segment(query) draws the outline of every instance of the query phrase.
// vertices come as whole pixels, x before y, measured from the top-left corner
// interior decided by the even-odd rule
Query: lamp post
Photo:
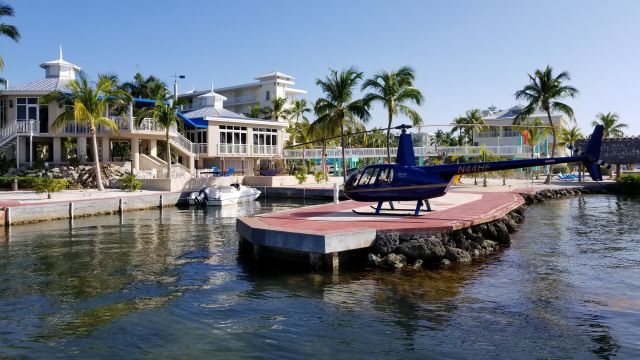
[[[174,78],[173,90],[174,94],[174,101],[177,102],[178,98],[178,87],[177,80],[180,79],[184,79],[187,77],[184,75],[179,75],[176,73],[174,73],[174,75],[170,76]]]

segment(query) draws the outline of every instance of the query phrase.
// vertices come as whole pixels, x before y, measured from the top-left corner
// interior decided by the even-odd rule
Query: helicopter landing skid
[[[354,210],[352,210],[354,213],[364,215],[388,215],[399,216],[397,215],[404,216],[421,216],[420,211],[423,205],[425,205],[427,213],[432,211],[428,198],[424,200],[418,200],[416,206],[414,214],[389,214],[381,213],[381,211],[391,211],[398,212],[402,211],[405,212],[411,210],[403,209],[396,209],[391,201],[390,203],[389,201],[390,209],[382,209],[383,202],[378,202],[377,207],[371,206],[372,209],[377,210],[373,213],[369,213],[361,212]]]
[[[393,210],[391,210],[396,212],[397,213],[374,212],[365,212],[359,211],[352,209],[352,212],[358,215],[382,216],[392,216],[413,217],[417,217],[424,216],[424,214],[404,213],[398,213],[397,212],[401,211],[405,211],[407,212],[412,210],[403,210],[399,209]],[[384,209],[385,212],[389,209]]]

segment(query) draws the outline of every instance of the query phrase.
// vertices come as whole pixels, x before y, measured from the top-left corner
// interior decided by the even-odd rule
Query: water
[[[71,358],[142,358],[447,358],[640,358],[640,300],[639,199],[597,195],[551,201],[531,207],[512,247],[488,259],[444,270],[390,272],[371,269],[333,273],[255,269],[237,259],[236,216],[301,206],[293,202],[258,203],[219,210],[200,211],[173,209],[127,213],[123,219],[115,216],[78,219],[71,229],[65,221],[13,227],[8,242],[0,240],[0,357]]]

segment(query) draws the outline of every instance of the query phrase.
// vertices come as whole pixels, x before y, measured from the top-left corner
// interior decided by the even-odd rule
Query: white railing
[[[248,154],[247,149],[247,145],[235,144],[218,144],[218,153],[219,155],[226,154]]]
[[[66,134],[86,134],[90,133],[90,129],[88,125],[83,123],[73,122],[66,122],[62,128],[62,132]]]
[[[183,149],[188,151],[192,153],[195,153],[195,144],[178,132],[177,133],[177,129],[174,133],[170,127],[170,134],[171,136],[170,140],[173,144],[183,148]]]
[[[17,132],[18,124],[15,122],[11,122],[0,130],[0,145],[1,145],[14,138]]]
[[[224,102],[226,106],[227,105],[238,104],[242,103],[257,102],[257,96],[255,95],[247,95],[245,96],[241,96],[229,98]]]
[[[200,154],[206,154],[208,151],[208,144],[206,143],[194,143],[195,149],[196,150],[195,153]]]
[[[480,156],[483,149],[488,153],[494,155],[524,157],[529,157],[531,149],[529,145],[518,145],[516,146],[472,146],[450,147],[414,147],[414,152],[415,156],[440,156],[444,154],[448,156]],[[381,158],[386,157],[387,153],[386,148],[350,148],[345,150],[345,157],[372,158]],[[321,149],[288,149],[283,151],[283,157],[287,159],[304,159],[322,158]],[[326,150],[327,158],[341,158],[341,148],[331,148]],[[395,157],[398,149],[392,148],[391,155]]]
[[[273,145],[253,145],[253,155],[278,155],[278,147]]]

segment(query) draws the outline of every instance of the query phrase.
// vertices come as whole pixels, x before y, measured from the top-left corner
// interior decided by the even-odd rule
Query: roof
[[[47,69],[47,68],[55,65],[62,66],[66,66],[71,67],[77,71],[80,71],[81,69],[80,67],[67,61],[63,59],[63,55],[62,48],[60,45],[59,52],[59,58],[55,60],[53,60],[40,64],[40,67]]]
[[[238,119],[249,119],[245,116],[222,108],[207,107],[187,112],[183,115],[191,119],[197,118],[216,117],[220,117]]]
[[[291,79],[295,79],[293,76],[280,72],[274,70],[274,71],[264,74],[260,76],[255,77],[256,80],[260,80],[265,78],[276,77],[283,77]]]
[[[67,90],[67,86],[72,79],[66,78],[59,78],[47,78],[40,80],[35,81],[24,84],[18,85],[7,90],[2,91],[3,95],[4,94],[15,92],[22,92],[27,93],[31,92],[38,93],[48,93],[54,91],[62,91]]]

